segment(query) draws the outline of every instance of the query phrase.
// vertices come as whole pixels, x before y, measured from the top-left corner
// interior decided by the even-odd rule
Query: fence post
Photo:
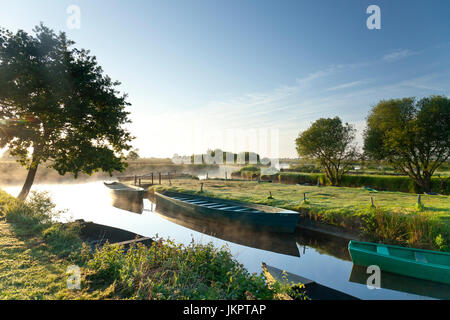
[[[157,173],[159,174],[159,183],[161,186],[161,172]]]

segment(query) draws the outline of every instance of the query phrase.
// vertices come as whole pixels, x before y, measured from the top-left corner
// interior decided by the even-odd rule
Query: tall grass
[[[450,228],[441,221],[419,213],[407,215],[399,213],[390,213],[375,207],[374,209],[369,209],[367,213],[363,218],[364,223],[362,227],[362,234],[369,239],[373,241],[379,241],[401,245],[446,251],[449,251]]]

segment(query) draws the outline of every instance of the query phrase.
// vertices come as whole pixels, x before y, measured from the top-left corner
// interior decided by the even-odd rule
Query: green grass
[[[360,188],[330,187],[304,186],[267,183],[260,183],[253,181],[222,181],[208,180],[203,182],[204,195],[227,199],[264,204],[303,212],[313,220],[340,227],[344,230],[359,232],[367,238],[420,247],[447,250],[446,244],[450,244],[450,196],[435,196],[423,195],[421,200],[423,207],[417,208],[417,195],[397,192],[370,192]],[[168,189],[181,192],[198,193],[200,189],[199,182],[192,180],[174,180],[171,186],[160,186],[155,189]],[[438,245],[436,239],[440,235],[445,240]],[[374,201],[375,209],[371,208],[371,196]],[[303,193],[306,193],[307,202],[303,202]],[[273,199],[268,199],[270,190]],[[394,223],[400,223],[401,227],[397,227]]]
[[[28,201],[22,203],[0,190],[0,299],[277,299],[292,291],[281,283],[269,286],[264,275],[251,274],[231,256],[229,249],[225,248],[217,249],[211,244],[204,245],[192,243],[188,245],[176,244],[168,240],[156,239],[153,245],[148,248],[142,245],[132,246],[126,253],[123,247],[115,244],[107,244],[103,248],[93,251],[91,247],[81,242],[78,223],[62,224],[53,220],[59,213],[46,194],[33,194]],[[66,271],[69,265],[78,265],[81,269],[81,288],[77,290],[68,290],[67,285],[68,275]]]

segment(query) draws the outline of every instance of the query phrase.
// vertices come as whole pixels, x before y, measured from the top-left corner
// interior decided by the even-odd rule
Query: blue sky
[[[277,130],[279,139],[279,156],[296,157],[294,139],[317,118],[338,116],[351,123],[361,132],[370,107],[382,99],[410,96],[420,97],[435,94],[450,95],[450,1],[415,1],[344,0],[336,1],[286,1],[236,0],[220,1],[196,0],[122,1],[78,0],[0,1],[0,26],[13,30],[22,29],[29,31],[41,21],[56,31],[63,31],[82,48],[90,49],[109,76],[122,82],[120,89],[129,94],[132,124],[129,128],[137,138],[134,143],[143,156],[158,156],[171,157],[174,153],[187,154],[217,147],[236,152],[249,148],[250,142],[231,142],[225,137],[227,132],[247,134],[254,131]],[[370,30],[366,27],[367,7],[374,4],[381,8],[381,30]],[[72,30],[67,27],[68,5],[78,5],[81,11],[81,28]]]

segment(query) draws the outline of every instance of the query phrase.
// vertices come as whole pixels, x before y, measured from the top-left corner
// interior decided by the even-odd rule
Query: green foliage
[[[125,252],[124,248],[117,245],[106,245],[101,249],[96,249],[86,266],[95,271],[88,280],[115,283],[117,292],[122,296],[138,299],[268,299],[273,299],[277,292],[268,288],[264,276],[248,273],[244,267],[232,258],[231,254],[227,248],[217,249],[211,244],[203,245],[192,243],[188,245],[177,244],[172,241],[159,239],[149,248],[139,244]]]
[[[362,227],[362,234],[366,237],[373,241],[379,241],[401,245],[407,244],[414,247],[425,247],[431,249],[447,251],[446,240],[450,238],[450,228],[441,221],[430,217],[420,213],[406,215],[396,212],[389,213],[379,208],[375,208],[367,211],[363,216],[364,223]]]
[[[350,165],[358,156],[355,145],[352,145],[355,135],[355,129],[347,123],[344,125],[339,117],[332,118],[322,118],[314,122],[309,129],[299,134],[299,136],[296,140],[296,146],[299,156],[317,160],[323,169],[328,179],[332,185],[338,185],[343,175],[351,169]]]
[[[364,150],[366,155],[374,159],[385,159],[402,173],[409,176],[422,191],[431,191],[431,178],[436,170],[450,158],[450,99],[442,96],[433,96],[417,101],[413,98],[382,100],[372,109],[367,119],[367,127],[364,133]]]
[[[119,96],[119,92],[114,88],[120,84],[111,80],[98,65],[95,57],[89,55],[89,51],[72,48],[74,42],[67,39],[64,33],[56,34],[50,29],[41,24],[34,29],[35,37],[21,30],[14,33],[0,28],[0,113],[0,148],[8,147],[11,155],[17,157],[22,165],[26,165],[31,170],[20,198],[25,198],[32,184],[37,166],[41,163],[46,162],[61,175],[71,172],[76,178],[80,172],[90,174],[99,170],[110,173],[124,170],[125,166],[123,151],[131,149],[129,143],[133,138],[123,125],[130,122],[128,118],[126,95]]]

